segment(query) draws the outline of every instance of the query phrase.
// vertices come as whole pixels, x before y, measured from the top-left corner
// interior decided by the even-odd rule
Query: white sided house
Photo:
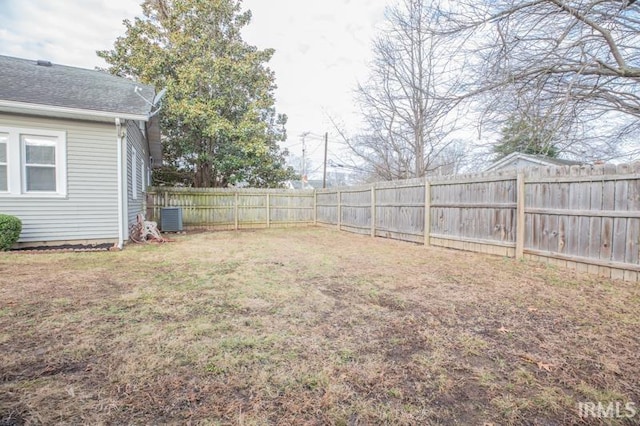
[[[23,227],[17,247],[49,245],[112,243],[120,248],[128,238],[129,226],[144,209],[146,188],[150,183],[150,167],[161,164],[161,144],[157,113],[159,100],[153,88],[103,72],[59,65],[48,62],[0,56],[0,212],[21,218]]]

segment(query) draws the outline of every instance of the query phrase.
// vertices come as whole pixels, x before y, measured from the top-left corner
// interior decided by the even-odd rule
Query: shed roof
[[[109,74],[103,71],[85,69],[39,61],[0,55],[0,102],[47,106],[105,114],[112,116],[128,115],[147,120],[153,106],[144,100],[153,101],[156,92],[153,87]]]
[[[581,162],[577,161],[555,158],[548,157],[540,155],[532,155],[518,152],[514,152],[496,161],[484,170],[489,171],[498,170],[517,160],[524,160],[539,166],[555,166],[578,165],[582,164]]]

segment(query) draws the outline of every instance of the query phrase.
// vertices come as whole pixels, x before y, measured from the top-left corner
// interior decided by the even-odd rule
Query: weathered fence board
[[[337,225],[338,221],[338,193],[337,192],[317,192],[316,199],[316,206],[317,214],[316,212],[317,223],[331,225]]]
[[[524,222],[528,232],[531,223],[531,236],[525,236],[525,252],[536,257],[544,257],[556,264],[569,266],[583,272],[587,271],[615,278],[637,280],[638,254],[637,248],[640,235],[640,207],[634,199],[639,183],[638,164],[617,166],[611,165],[587,167],[563,167],[529,171],[527,178],[527,216],[534,216]],[[538,239],[537,232],[541,233]]]
[[[147,217],[151,220],[160,221],[160,208],[170,206],[181,207],[183,214],[183,223],[186,228],[231,229],[258,228],[274,226],[289,226],[314,224],[315,205],[314,191],[297,191],[258,189],[166,188],[152,188],[147,195]]]
[[[370,234],[371,226],[371,190],[368,186],[360,189],[353,188],[341,191],[341,219],[340,223],[342,229],[361,234]]]
[[[515,248],[515,217],[517,205],[516,192],[516,176],[501,176],[484,181],[480,178],[474,182],[463,178],[458,184],[454,180],[442,182],[431,182],[431,215],[437,219],[432,222],[431,235],[438,238],[431,244],[449,246],[448,240],[476,245]],[[499,249],[499,253],[510,254],[514,250]],[[491,252],[496,251],[489,247],[484,247],[482,251]]]

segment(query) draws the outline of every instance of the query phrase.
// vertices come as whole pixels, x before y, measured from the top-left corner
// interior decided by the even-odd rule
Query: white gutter
[[[0,108],[4,108],[19,109],[29,111],[35,111],[51,113],[66,114],[85,116],[88,118],[111,119],[117,119],[148,121],[150,115],[140,114],[125,114],[121,113],[92,110],[56,106],[21,102],[4,100],[0,100]]]
[[[123,196],[123,148],[123,139],[122,126],[120,118],[115,118],[115,123],[117,135],[116,141],[117,143],[117,167],[118,203],[118,240],[117,247],[122,250],[124,243],[124,215],[123,211],[124,207]]]

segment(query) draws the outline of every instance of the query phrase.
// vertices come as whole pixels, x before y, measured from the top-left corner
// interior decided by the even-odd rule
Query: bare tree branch
[[[474,65],[475,75],[466,81],[464,96],[478,104],[484,125],[488,120],[494,131],[501,126],[491,122],[503,122],[518,103],[524,114],[535,106],[550,128],[555,130],[558,140],[567,154],[595,157],[614,156],[616,150],[630,152],[625,146],[633,133],[640,134],[640,24],[640,11],[634,1],[612,0],[534,0],[530,1],[502,0],[479,2],[472,0],[461,0],[447,4],[440,11],[446,18],[433,30],[441,43],[465,40],[466,55]]]
[[[366,126],[363,132],[347,142],[356,156],[369,165],[372,172],[385,179],[392,179],[423,176],[460,156],[452,154],[453,138],[449,137],[457,129],[456,108],[464,99],[460,94],[464,85],[460,76],[464,70],[463,63],[453,59],[452,51],[461,51],[460,46],[440,44],[433,31],[441,16],[438,12],[438,3],[425,0],[401,0],[398,4],[386,10],[386,26],[373,43],[374,58],[367,83],[358,86],[356,93]]]

